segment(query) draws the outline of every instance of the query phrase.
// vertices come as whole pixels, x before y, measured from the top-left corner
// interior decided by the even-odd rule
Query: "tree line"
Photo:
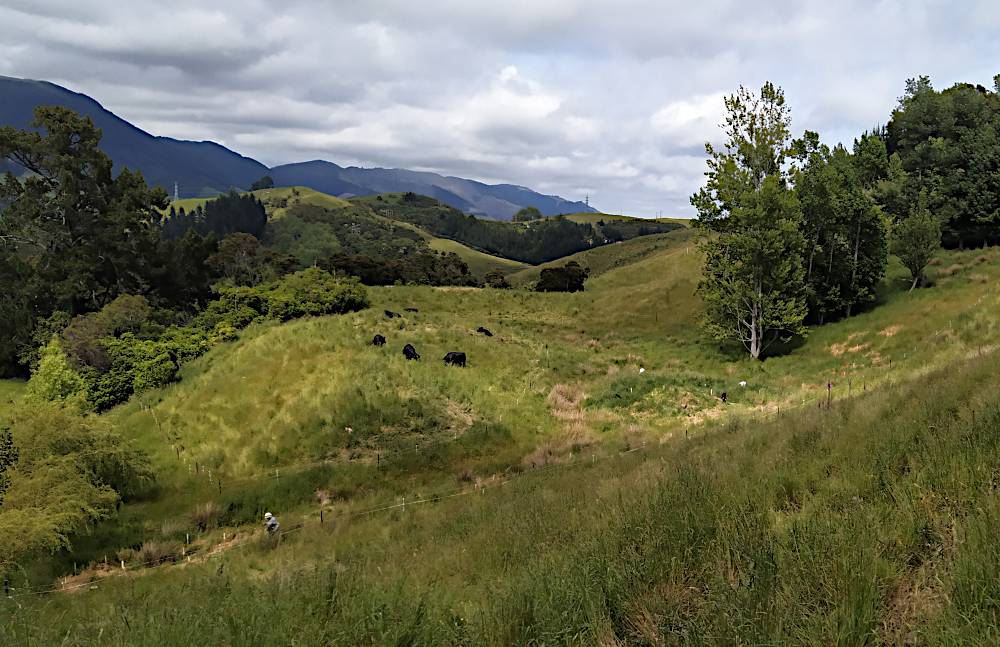
[[[397,196],[388,195],[359,199],[383,215],[414,224],[438,236],[451,239],[488,253],[531,264],[541,264],[588,249],[642,235],[668,232],[681,226],[673,223],[620,221],[591,223],[577,223],[565,217],[543,218],[538,210],[530,207],[517,212],[513,223],[484,220],[443,204],[432,198],[411,193],[407,193]]]
[[[1000,178],[990,169],[1000,157],[990,120],[1000,116],[998,94],[963,84],[938,94],[925,77],[909,82],[887,126],[860,135],[850,147],[824,145],[815,131],[792,139],[790,112],[781,89],[768,82],[756,93],[743,87],[725,99],[724,141],[719,147],[707,142],[707,182],[691,199],[703,232],[704,266],[699,291],[705,303],[705,329],[714,338],[741,343],[752,358],[759,359],[774,342],[806,334],[808,325],[851,316],[874,302],[892,250],[912,273],[911,290],[925,282],[923,271],[942,241],[956,245],[986,244],[999,234],[995,202],[1000,194]]]

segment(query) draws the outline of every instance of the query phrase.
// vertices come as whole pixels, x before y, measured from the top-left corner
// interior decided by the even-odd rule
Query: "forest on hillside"
[[[411,193],[359,198],[356,202],[369,205],[379,214],[416,225],[438,236],[451,239],[488,253],[531,264],[540,264],[592,248],[644,235],[669,232],[682,226],[672,223],[629,221],[601,221],[595,224],[577,223],[563,217],[523,219],[513,223],[486,220],[465,214],[432,198]]]
[[[909,80],[886,126],[859,135],[851,146],[822,144],[819,133],[807,131],[795,139],[791,133],[791,111],[780,88],[766,82],[758,93],[744,88],[726,98],[725,143],[718,148],[706,143],[708,158],[707,182],[690,200],[698,212],[698,226],[713,234],[702,239],[706,258],[699,290],[707,306],[704,319],[707,332],[719,340],[742,344],[753,359],[762,357],[772,343],[808,335],[808,325],[848,317],[872,305],[892,251],[911,272],[911,289],[929,285],[924,270],[939,246],[961,247],[991,245],[1000,239],[1000,176],[995,171],[1000,155],[1000,75],[995,90],[962,83],[942,91],[935,90],[927,76]]]

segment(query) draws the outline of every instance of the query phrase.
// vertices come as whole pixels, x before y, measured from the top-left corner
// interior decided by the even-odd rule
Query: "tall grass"
[[[999,511],[995,459],[1000,449],[1000,401],[993,386],[994,354],[910,384],[817,409],[720,424],[687,441],[678,440],[649,451],[527,476],[497,490],[366,518],[313,520],[273,550],[253,543],[207,564],[165,568],[145,576],[110,579],[83,593],[4,602],[3,631],[13,644],[305,644],[994,644],[998,638],[1000,555],[993,542]]]

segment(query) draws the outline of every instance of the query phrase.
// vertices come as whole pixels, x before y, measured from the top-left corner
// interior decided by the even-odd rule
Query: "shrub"
[[[285,277],[265,287],[269,316],[284,321],[304,316],[313,316],[343,313],[360,310],[368,306],[367,293],[357,282],[338,279],[318,268],[309,268]]]
[[[510,283],[502,271],[498,270],[492,270],[484,276],[485,286],[498,289],[508,289],[512,287]]]
[[[541,269],[540,277],[535,289],[540,292],[575,292],[584,290],[584,283],[589,275],[589,270],[582,267],[574,260],[561,267]]]
[[[53,338],[48,344],[41,349],[39,363],[37,368],[32,375],[27,386],[27,392],[31,398],[50,401],[65,400],[75,395],[83,393],[87,386],[85,381],[76,370],[57,339]]]

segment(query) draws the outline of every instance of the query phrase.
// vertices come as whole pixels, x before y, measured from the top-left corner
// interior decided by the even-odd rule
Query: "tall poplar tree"
[[[726,139],[720,149],[706,142],[708,171],[706,185],[690,198],[698,213],[698,223],[707,233],[701,241],[706,260],[699,290],[706,307],[704,322],[707,331],[716,339],[740,342],[753,359],[759,359],[768,346],[778,339],[805,333],[804,319],[808,310],[805,272],[802,259],[804,240],[801,231],[801,209],[796,195],[788,188],[788,175],[785,163],[790,139],[790,114],[781,89],[767,82],[757,94],[743,87],[725,99],[726,117],[722,126]]]

